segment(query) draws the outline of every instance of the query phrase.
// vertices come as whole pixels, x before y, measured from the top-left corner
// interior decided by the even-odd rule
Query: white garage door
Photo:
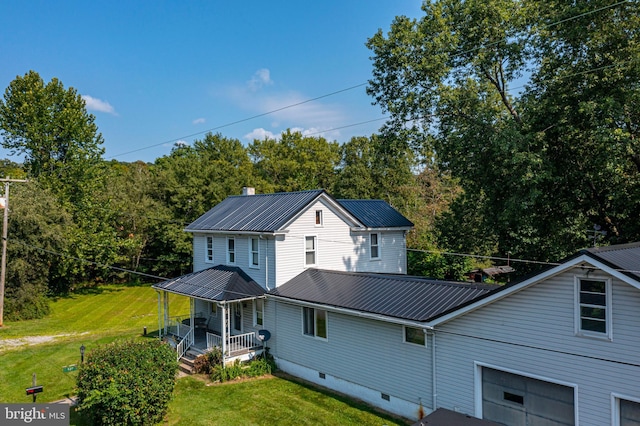
[[[482,370],[482,396],[483,418],[510,426],[569,426],[575,424],[574,397],[574,388],[538,380],[485,367]]]

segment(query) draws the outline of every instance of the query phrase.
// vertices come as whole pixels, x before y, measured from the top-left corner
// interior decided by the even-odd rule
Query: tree
[[[54,77],[47,85],[35,71],[30,71],[22,77],[18,76],[9,85],[0,104],[0,133],[3,137],[2,146],[13,154],[26,154],[25,168],[30,177],[59,178],[63,176],[69,179],[83,177],[86,167],[96,163],[104,152],[100,146],[103,142],[102,136],[97,131],[93,115],[87,113],[84,101],[74,88],[65,89],[62,83]],[[67,182],[65,189],[73,183]]]
[[[175,351],[168,345],[157,340],[137,341],[128,340],[116,342],[95,349],[89,352],[86,362],[81,365],[77,378],[78,396],[78,409],[83,417],[87,418],[93,425],[147,425],[156,424],[161,421],[165,413],[174,388],[178,366],[175,357]]]
[[[374,72],[368,90],[385,112],[392,114],[384,132],[415,137],[414,149],[432,150],[437,166],[459,180],[465,191],[465,205],[475,208],[474,243],[464,251],[506,254],[542,260],[558,259],[588,244],[588,232],[594,225],[607,231],[606,242],[622,242],[640,239],[640,226],[635,219],[640,213],[640,150],[638,146],[638,102],[640,95],[639,3],[635,2],[612,3],[607,1],[545,2],[522,0],[439,0],[422,4],[425,16],[418,20],[396,17],[387,36],[380,31],[367,42],[373,53]],[[529,76],[529,82],[519,94],[512,89],[523,76]],[[461,225],[468,213],[459,208],[452,212]],[[449,242],[457,236],[447,235]]]
[[[321,137],[304,136],[299,132],[292,132],[288,130],[282,134],[280,139],[267,138],[263,140],[256,140],[247,148],[252,159],[256,175],[262,182],[262,192],[287,192],[322,188],[329,189],[333,186],[335,179],[335,172],[340,160],[339,146],[337,142],[329,142]]]

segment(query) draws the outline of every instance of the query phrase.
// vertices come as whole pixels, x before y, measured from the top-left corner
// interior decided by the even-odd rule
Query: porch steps
[[[194,363],[196,358],[200,355],[206,353],[196,348],[190,348],[180,360],[179,365],[179,370],[183,373],[190,375],[194,373]]]

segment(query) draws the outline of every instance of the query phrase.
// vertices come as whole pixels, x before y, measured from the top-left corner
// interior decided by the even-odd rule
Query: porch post
[[[165,290],[165,292],[163,292],[164,304],[164,334],[167,335],[168,333],[168,328],[167,330],[169,319],[169,307],[168,298],[168,294]]]
[[[223,366],[226,357],[227,335],[227,312],[226,305],[227,304],[223,303],[221,304],[222,310],[222,348]]]
[[[158,336],[160,340],[161,340],[163,336],[162,323],[162,309],[161,292],[157,290],[157,297],[158,317]]]

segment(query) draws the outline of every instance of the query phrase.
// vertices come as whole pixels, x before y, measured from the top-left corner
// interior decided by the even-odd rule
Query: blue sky
[[[363,86],[250,120],[245,119],[365,83],[371,76],[370,52],[364,44],[379,28],[386,32],[395,16],[421,17],[421,0],[230,1],[108,1],[102,2],[62,1],[0,1],[0,86],[3,92],[16,76],[34,69],[46,82],[56,76],[66,87],[73,86],[84,98],[105,140],[105,159],[152,161],[169,153],[176,140],[190,143],[209,130],[249,143],[255,138],[276,135],[289,128],[340,142],[348,141],[350,137],[375,133],[384,121],[334,129],[383,117],[380,108],[371,104]],[[8,153],[0,149],[0,157],[8,157]]]

